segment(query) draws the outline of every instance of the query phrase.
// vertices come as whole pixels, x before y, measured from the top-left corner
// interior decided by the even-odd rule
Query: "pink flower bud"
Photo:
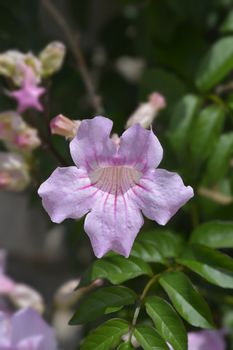
[[[120,144],[120,138],[118,134],[114,133],[113,133],[111,137],[111,138],[116,145],[119,146]]]
[[[134,125],[135,124],[139,124],[143,127],[145,128],[149,128],[153,122],[158,113],[161,109],[165,108],[166,104],[165,98],[160,94],[156,92],[154,92],[149,96],[148,101],[148,102],[140,104],[138,108],[135,111],[129,118],[126,125],[126,129]]]
[[[40,139],[39,139],[37,130],[32,128],[26,124],[20,115],[14,112],[7,111],[0,114],[0,139],[4,142],[6,147],[10,150],[21,150],[26,151],[24,150],[30,151],[38,147],[41,143]]]
[[[36,129],[28,128],[26,128],[23,132],[15,136],[15,144],[18,148],[26,150],[32,150],[38,147],[41,143],[40,138],[39,140],[38,134]]]
[[[52,42],[46,46],[39,56],[42,66],[42,73],[43,77],[47,77],[54,73],[60,69],[63,63],[65,55],[66,49],[63,43],[59,42],[55,41],[57,42]]]
[[[77,131],[81,123],[81,121],[77,120],[72,120],[68,118],[61,114],[59,114],[59,115],[52,119],[50,123],[50,129],[52,134],[63,136],[69,139],[73,139],[77,133]]]
[[[166,107],[166,101],[164,97],[164,95],[163,97],[160,93],[154,92],[149,96],[149,101],[157,110],[158,112],[161,108],[162,109]]]
[[[10,184],[12,180],[10,173],[9,173],[5,171],[0,171],[0,189],[3,189],[7,188]]]

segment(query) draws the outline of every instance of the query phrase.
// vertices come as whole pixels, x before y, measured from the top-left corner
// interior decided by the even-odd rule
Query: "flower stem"
[[[129,339],[130,344],[132,339],[134,329],[136,325],[138,317],[142,307],[143,303],[144,300],[151,287],[157,282],[161,274],[156,274],[149,280],[142,292],[141,296],[139,297],[138,304],[135,309],[131,325],[130,330]]]
[[[89,96],[90,101],[95,112],[98,114],[103,112],[103,108],[101,102],[101,98],[96,93],[94,85],[91,78],[80,46],[79,37],[77,33],[74,33],[63,16],[58,9],[51,1],[47,0],[43,0],[43,5],[60,26],[63,30],[66,36],[68,43],[73,54],[87,91]]]

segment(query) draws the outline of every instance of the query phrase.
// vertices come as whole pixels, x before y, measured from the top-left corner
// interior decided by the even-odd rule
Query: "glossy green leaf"
[[[174,257],[178,256],[181,251],[183,246],[183,242],[182,238],[178,235],[169,231],[161,230],[153,230],[140,234],[133,247],[131,254],[132,255],[140,258],[147,262],[155,262],[166,263],[167,258]]]
[[[211,283],[224,288],[233,288],[233,259],[228,256],[224,254],[214,250],[208,247],[196,244],[194,244],[187,247],[182,256],[178,261],[180,263],[187,267],[201,276]]]
[[[175,107],[174,111],[171,117],[171,124],[168,137],[171,144],[174,150],[179,157],[179,158],[183,156],[186,149],[187,141],[188,141],[194,118],[196,115],[201,103],[201,101],[199,97],[189,94],[191,95],[185,95],[178,103]]]
[[[206,91],[210,89],[215,85],[221,81],[226,75],[230,73],[233,68],[233,36],[222,38],[215,43],[206,54],[202,60],[199,67],[196,77],[196,84],[198,88],[202,91]]]
[[[118,348],[116,349],[119,350],[133,350],[134,349],[130,343],[129,342],[125,342],[125,343],[120,344]]]
[[[92,330],[84,341],[79,350],[110,350],[118,345],[123,335],[126,334],[129,329],[129,325],[126,321],[119,319],[113,319],[106,322],[93,331]]]
[[[112,287],[107,287],[99,289],[89,294],[82,302],[78,308],[74,315],[70,321],[70,324],[73,325],[85,323],[93,320],[105,314],[106,312],[109,313],[111,307],[113,311],[120,309],[118,308],[125,305],[133,304],[136,300],[137,296],[132,290],[126,287],[120,286],[110,286]]]
[[[184,319],[192,325],[197,327],[206,328],[213,328],[213,323],[211,313],[208,305],[203,298],[193,286],[188,277],[184,273],[180,272],[169,272],[162,275],[159,281],[162,286],[165,290],[172,302],[176,309]]]
[[[208,184],[212,185],[216,183],[224,177],[230,165],[230,160],[233,156],[233,132],[225,134],[222,134],[217,142],[209,159],[207,165],[206,172],[204,178]]]
[[[148,314],[152,319],[159,333],[164,339],[164,340],[168,342],[173,346],[174,350],[187,350],[187,336],[185,328],[181,320],[171,305],[161,298],[152,296],[146,299],[146,310]]]
[[[197,243],[208,246],[214,248],[233,248],[233,222],[221,221],[211,221],[198,226],[192,233],[190,238],[190,242],[193,243]]]
[[[123,282],[134,278],[143,275],[151,275],[153,274],[150,266],[145,262],[143,260],[136,257],[130,257],[127,259],[121,256],[117,255],[111,255],[107,257],[100,260],[95,261],[92,266],[83,278],[79,286],[85,285],[98,278],[108,279],[112,284],[119,284]]]
[[[206,159],[212,151],[215,144],[219,135],[222,125],[224,117],[224,112],[219,106],[215,105],[211,105],[203,109],[199,114],[195,121],[191,134],[190,140],[190,144],[191,156],[194,162],[199,165],[202,161]]]
[[[134,335],[137,340],[141,346],[144,350],[169,350],[168,346],[167,345],[154,328],[146,325],[139,325],[135,328],[134,333]]]

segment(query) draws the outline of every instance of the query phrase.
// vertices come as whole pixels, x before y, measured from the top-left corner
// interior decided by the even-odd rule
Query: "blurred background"
[[[161,166],[173,171],[177,171],[185,178],[185,182],[192,185],[197,189],[202,180],[200,174],[194,176],[189,157],[180,157],[173,148],[169,136],[177,121],[172,115],[179,100],[186,94],[196,94],[205,99],[206,93],[200,92],[195,84],[196,74],[203,56],[214,42],[221,37],[230,35],[233,28],[233,0],[96,0],[50,0],[65,20],[65,25],[51,14],[46,0],[0,0],[0,53],[13,48],[26,53],[30,50],[37,55],[49,42],[57,40],[62,42],[68,47],[63,67],[48,83],[49,93],[48,102],[50,119],[60,113],[72,119],[87,119],[96,114],[89,102],[84,84],[67,32],[72,33],[74,42],[78,40],[95,87],[104,109],[103,114],[114,121],[114,132],[121,134],[128,118],[141,102],[145,102],[151,92],[157,91],[165,97],[168,105],[159,115],[154,124],[154,128],[164,148],[165,156]],[[70,279],[79,277],[93,258],[92,250],[88,239],[83,230],[83,221],[76,222],[67,220],[63,225],[52,225],[42,207],[36,191],[38,186],[58,165],[45,149],[39,149],[34,152],[35,157],[34,168],[36,175],[30,188],[20,193],[0,191],[0,247],[8,251],[7,271],[14,279],[30,285],[41,293],[45,301],[47,309],[47,317],[51,319],[51,314],[54,307],[54,294],[59,286]],[[232,220],[233,205],[231,200],[223,205],[211,197],[197,195],[195,202],[199,212],[200,220],[217,219]],[[64,325],[70,317],[69,313],[59,311],[57,317],[53,316],[53,322],[61,333],[60,338],[65,349],[73,349],[82,330],[75,327],[67,329]],[[168,226],[187,236],[196,215],[191,216],[188,209],[174,218]],[[220,187],[227,198],[232,198],[233,179],[232,167],[227,169]],[[15,110],[15,103],[4,94],[6,86],[5,80],[1,76],[0,111]],[[54,145],[71,165],[67,140],[55,135],[53,139]],[[224,132],[232,130],[232,116],[223,125]],[[227,103],[232,114],[233,96],[231,92],[227,96]],[[146,222],[146,229],[158,224]],[[231,81],[232,73],[226,78]],[[225,23],[228,17],[227,29]]]

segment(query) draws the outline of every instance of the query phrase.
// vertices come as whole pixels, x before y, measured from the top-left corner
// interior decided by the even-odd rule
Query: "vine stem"
[[[135,310],[132,321],[130,329],[129,340],[130,344],[131,343],[134,329],[136,325],[138,317],[140,313],[142,306],[144,300],[151,287],[157,282],[161,274],[156,274],[150,279],[143,290],[138,302],[138,304]]]
[[[73,54],[76,61],[77,66],[79,70],[88,93],[91,104],[96,114],[103,113],[103,109],[101,101],[101,97],[96,94],[95,88],[88,70],[82,50],[81,51],[79,36],[77,32],[74,33],[63,16],[58,9],[50,0],[42,0],[44,6],[50,14],[56,21],[63,30],[65,34],[70,48]]]

